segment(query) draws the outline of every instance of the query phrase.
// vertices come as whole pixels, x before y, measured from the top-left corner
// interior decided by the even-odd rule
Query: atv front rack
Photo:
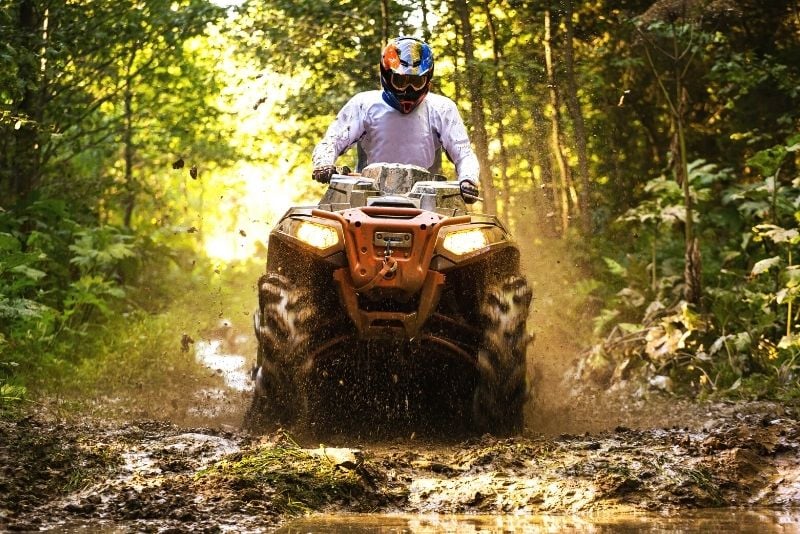
[[[423,325],[436,308],[446,277],[441,273],[429,269],[440,230],[447,226],[469,223],[471,216],[444,217],[432,212],[411,208],[372,206],[335,212],[313,209],[311,215],[339,222],[344,234],[348,267],[338,268],[333,274],[342,303],[361,335],[366,338],[397,334],[399,329],[409,340],[417,337]],[[358,294],[377,297],[389,294],[401,299],[409,299],[419,294],[418,308],[410,312],[364,310],[359,305]],[[397,246],[388,236],[395,236],[402,246]]]

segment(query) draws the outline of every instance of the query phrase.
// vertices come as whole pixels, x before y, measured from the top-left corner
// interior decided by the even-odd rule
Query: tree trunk
[[[679,163],[676,169],[677,177],[682,186],[686,215],[684,228],[685,234],[684,298],[690,303],[699,304],[702,295],[701,276],[701,259],[698,239],[694,236],[693,213],[693,201],[689,181],[684,126],[688,97],[682,83],[682,79],[679,74],[676,78],[676,87],[678,107],[675,121],[679,155]]]
[[[488,146],[488,139],[483,108],[483,76],[474,56],[474,44],[469,10],[466,0],[454,0],[453,4],[461,25],[462,35],[462,48],[465,60],[469,98],[471,107],[470,112],[470,120],[473,132],[473,141],[480,166],[480,174],[481,188],[484,200],[484,208],[487,213],[497,213],[496,196],[490,166]]]
[[[454,33],[454,41],[452,47],[448,47],[451,51],[451,55],[453,63],[453,75],[454,97],[455,102],[459,102],[462,100],[461,87],[461,81],[460,77],[461,73],[461,68],[459,54],[458,50],[461,48],[461,33],[457,17],[450,19]]]
[[[673,154],[677,154],[672,163],[676,180],[682,186],[685,213],[684,234],[685,243],[684,256],[685,260],[684,273],[684,300],[694,304],[699,304],[702,296],[701,277],[701,262],[699,242],[694,233],[693,216],[693,203],[688,173],[688,159],[685,135],[685,125],[688,112],[688,95],[683,80],[694,57],[694,53],[690,53],[690,46],[681,51],[677,31],[673,25],[671,53],[663,48],[651,43],[646,34],[639,29],[639,35],[643,37],[646,58],[667,103],[670,114],[672,131],[671,147]],[[661,74],[658,70],[650,49],[651,47],[671,59],[675,85],[673,95],[668,89]]]
[[[544,19],[545,33],[543,41],[545,56],[547,79],[547,84],[549,89],[550,103],[552,108],[551,121],[552,126],[551,133],[551,142],[553,153],[555,157],[559,173],[561,187],[559,192],[561,223],[561,232],[566,232],[570,224],[570,191],[571,187],[568,168],[561,141],[561,127],[559,114],[560,100],[553,63],[551,43],[551,16],[550,11],[546,9]]]
[[[381,29],[382,45],[384,45],[388,42],[389,38],[389,4],[388,0],[381,0]]]
[[[532,116],[534,129],[534,138],[531,144],[532,161],[541,171],[541,182],[537,184],[533,176],[532,183],[541,201],[538,203],[542,208],[538,214],[538,219],[546,230],[546,234],[550,237],[556,237],[560,232],[561,226],[557,218],[558,211],[555,194],[556,188],[551,155],[547,148],[549,141],[548,120],[539,108],[533,110]]]
[[[573,127],[574,139],[578,162],[578,176],[580,184],[579,199],[579,211],[581,215],[581,229],[588,234],[591,229],[591,215],[589,206],[590,198],[590,185],[587,136],[584,118],[578,97],[578,92],[574,64],[574,36],[572,19],[573,9],[573,0],[562,0],[562,4],[565,15],[565,23],[566,33],[564,43],[564,61],[566,80],[566,103]]]
[[[41,87],[40,70],[37,60],[40,50],[40,41],[42,34],[42,21],[32,0],[22,0],[19,5],[17,24],[21,38],[21,48],[28,53],[19,62],[17,68],[17,76],[23,89],[22,97],[17,105],[13,107],[12,116],[18,117],[14,127],[13,154],[9,159],[11,166],[11,177],[14,192],[17,198],[23,198],[36,188],[39,182],[40,164],[40,146],[38,140],[38,133],[43,115],[41,107],[40,91],[36,89]]]
[[[505,142],[505,127],[503,121],[505,117],[505,110],[501,80],[502,64],[501,66],[502,54],[501,45],[498,40],[489,2],[485,1],[483,5],[486,13],[487,23],[492,44],[494,72],[492,78],[493,100],[494,104],[491,108],[493,121],[497,127],[497,140],[499,144],[499,161],[502,189],[497,196],[504,198],[502,214],[504,219],[511,224],[510,214],[514,212],[512,208],[512,201],[511,188],[508,173],[509,159]]]
[[[131,74],[137,51],[133,48],[128,63],[125,82],[124,103],[124,129],[123,133],[124,153],[124,180],[126,195],[123,201],[124,211],[124,226],[131,229],[132,214],[134,209],[137,189],[133,174],[133,170],[135,150],[133,142],[133,78]]]
[[[421,0],[422,27],[422,31],[423,39],[427,42],[429,42],[431,37],[430,29],[428,19],[428,9],[427,0]]]

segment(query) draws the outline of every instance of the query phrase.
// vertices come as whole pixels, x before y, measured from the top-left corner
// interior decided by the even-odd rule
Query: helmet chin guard
[[[386,103],[403,114],[407,114],[414,110],[424,99],[428,93],[433,75],[434,62],[432,50],[428,44],[416,38],[402,36],[392,40],[383,48],[380,64],[381,83],[383,88],[383,98]]]

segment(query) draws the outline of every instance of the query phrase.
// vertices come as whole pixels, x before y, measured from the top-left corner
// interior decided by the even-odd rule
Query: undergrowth
[[[201,256],[194,236],[167,228],[137,233],[112,225],[98,225],[89,218],[81,219],[64,202],[40,199],[16,207],[14,211],[0,211],[0,413],[14,411],[43,395],[67,399],[175,388],[178,383],[198,379],[202,371],[194,362],[192,342],[231,314],[250,315],[255,283],[260,266],[256,262],[226,265]]]
[[[582,360],[579,376],[607,387],[630,382],[676,394],[704,397],[795,400],[800,398],[800,336],[796,301],[800,295],[800,270],[795,249],[800,241],[800,180],[793,155],[800,151],[800,136],[795,136],[784,144],[758,152],[747,161],[752,174],[745,176],[700,160],[689,165],[690,190],[697,211],[689,215],[683,210],[680,185],[665,177],[649,181],[644,189],[649,196],[617,221],[616,232],[635,235],[632,246],[622,251],[610,243],[596,248],[608,250],[595,272],[604,273],[604,279],[596,284],[595,299],[604,305],[594,321],[597,341]],[[687,300],[683,256],[683,224],[690,215],[695,221],[700,242],[703,297],[696,303]]]

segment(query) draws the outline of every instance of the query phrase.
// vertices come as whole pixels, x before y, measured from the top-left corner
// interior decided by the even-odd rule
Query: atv
[[[525,327],[533,294],[519,268],[519,251],[505,226],[494,216],[468,212],[457,183],[412,165],[372,164],[357,175],[335,174],[318,206],[290,208],[270,233],[266,271],[258,281],[258,308],[254,314],[254,328],[258,343],[254,397],[244,423],[254,429],[270,424],[301,425],[325,432],[347,431],[355,422],[366,428],[411,429],[422,413],[427,425],[501,435],[520,433],[524,424],[523,408],[529,394],[525,353],[531,338]]]

